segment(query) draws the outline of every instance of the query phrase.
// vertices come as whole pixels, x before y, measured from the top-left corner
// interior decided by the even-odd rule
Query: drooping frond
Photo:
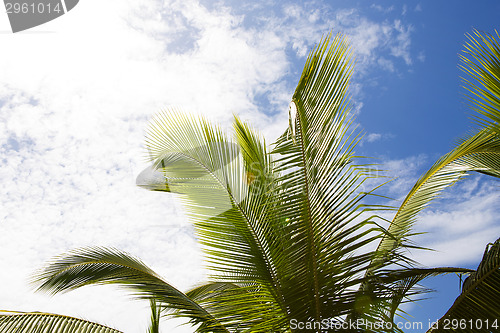
[[[388,229],[388,233],[382,240],[379,246],[379,254],[374,260],[374,268],[392,264],[391,259],[397,251],[407,244],[407,238],[411,233],[411,229],[416,220],[417,215],[435,198],[446,188],[452,185],[468,172],[475,171],[491,175],[500,178],[500,137],[492,133],[487,128],[466,139],[452,151],[441,158],[419,179],[405,198],[399,208]]]
[[[466,89],[473,95],[468,96],[473,109],[486,118],[480,118],[481,122],[500,135],[500,35],[496,31],[496,35],[486,34],[482,34],[475,29],[472,34],[467,35],[469,40],[465,45],[465,49],[463,54],[461,54],[462,63],[461,68],[468,77],[463,79],[466,85]]]
[[[176,310],[183,316],[188,317],[193,325],[199,325],[197,332],[227,332],[224,326],[220,324],[217,320],[195,302],[179,290],[167,283],[153,271],[138,259],[118,250],[106,248],[97,247],[79,249],[58,257],[46,265],[34,278],[34,282],[40,291],[46,291],[53,294],[76,289],[90,284],[117,284],[128,289],[137,297],[149,299],[153,298],[162,303]]]
[[[489,245],[486,249],[483,258],[476,271],[474,272],[464,281],[461,294],[447,312],[429,332],[437,333],[442,332],[459,332],[463,333],[474,332],[497,332],[500,328],[500,238],[494,243]]]
[[[91,333],[121,333],[121,331],[92,322],[72,317],[54,314],[39,312],[24,312],[4,311],[0,310],[0,332],[5,333],[28,333],[41,332],[62,333],[68,332]]]
[[[165,190],[181,194],[181,199],[194,226],[215,280],[232,282],[252,286],[258,286],[259,293],[275,312],[260,318],[262,322],[283,321],[286,313],[274,262],[282,256],[281,252],[275,247],[279,245],[280,232],[276,217],[269,215],[269,202],[273,199],[271,188],[274,181],[274,174],[264,141],[247,125],[236,117],[234,125],[235,137],[233,141],[218,128],[203,119],[184,115],[172,111],[160,114],[152,122],[148,135],[147,142],[150,155],[157,174],[150,187],[148,183],[143,182],[141,186],[155,190],[162,187],[158,180],[161,173]],[[269,311],[262,311],[263,316]]]

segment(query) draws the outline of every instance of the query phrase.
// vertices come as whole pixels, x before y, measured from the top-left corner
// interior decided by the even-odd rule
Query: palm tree
[[[446,188],[473,170],[500,177],[500,140],[490,126],[467,138],[451,152],[442,157],[417,182],[398,208],[380,204],[379,184],[367,189],[378,177],[377,169],[353,152],[361,136],[352,126],[353,121],[347,91],[352,69],[351,52],[344,37],[337,35],[323,40],[309,56],[290,105],[289,126],[271,146],[248,124],[235,116],[232,137],[205,119],[171,111],[162,113],[153,119],[146,142],[153,164],[138,177],[138,185],[151,190],[177,193],[184,204],[203,249],[211,274],[208,282],[184,293],[173,287],[138,259],[116,249],[90,248],[76,250],[53,260],[37,276],[38,288],[54,294],[92,284],[119,284],[129,288],[140,297],[152,300],[153,324],[160,316],[186,317],[198,332],[296,332],[308,330],[381,331],[401,331],[393,324],[400,304],[425,291],[417,284],[426,277],[447,273],[469,273],[471,284],[485,282],[483,272],[459,268],[419,268],[407,255],[406,249],[417,247],[411,243],[412,227],[421,211]],[[388,210],[395,210],[394,219],[386,222],[380,215]],[[489,301],[486,308],[498,310],[498,304]],[[489,263],[480,267],[497,267]],[[498,250],[490,257],[498,258]],[[497,278],[493,287],[500,285]]]

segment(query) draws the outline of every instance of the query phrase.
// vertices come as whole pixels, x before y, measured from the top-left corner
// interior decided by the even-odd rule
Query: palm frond
[[[446,188],[452,185],[469,172],[474,171],[485,173],[500,178],[500,137],[492,133],[486,128],[476,134],[464,140],[455,149],[438,160],[416,183],[403,201],[389,226],[388,231],[378,246],[379,254],[374,260],[374,268],[385,266],[392,263],[390,258],[403,247],[408,245],[408,238],[411,234],[411,229],[416,220],[417,215],[435,198]]]
[[[277,305],[276,310],[268,319],[281,320],[286,313],[274,262],[283,255],[270,244],[279,244],[279,228],[277,219],[269,215],[269,201],[273,198],[271,188],[275,178],[265,143],[248,125],[236,118],[234,125],[235,137],[234,142],[217,127],[202,119],[171,112],[159,114],[152,122],[147,141],[154,168],[163,174],[165,184],[168,183],[168,191],[181,194],[181,198],[192,221],[215,280],[259,286],[261,295],[267,299],[272,298]],[[153,191],[159,188],[156,184],[152,184]]]
[[[159,333],[160,331],[159,329],[161,317],[161,304],[156,301],[156,299],[152,298],[150,300],[151,317],[150,324],[148,328],[147,333]]]
[[[375,177],[372,165],[355,164],[354,148],[360,137],[351,127],[352,119],[347,91],[352,69],[351,52],[345,38],[340,35],[327,37],[310,53],[290,105],[290,125],[286,132],[278,139],[272,153],[276,155],[275,168],[280,174],[278,181],[280,190],[276,196],[276,215],[285,219],[287,239],[283,239],[285,258],[278,266],[278,270],[283,276],[282,282],[287,305],[294,318],[312,318],[317,321],[325,317],[340,317],[346,314],[348,304],[354,302],[355,294],[348,289],[360,283],[373,255],[369,250],[366,254],[361,250],[381,237],[383,230],[374,222],[373,211],[388,208],[366,205],[361,201],[372,192],[362,190],[369,177]],[[341,294],[346,297],[342,302],[336,296]]]
[[[34,283],[38,286],[38,290],[48,292],[52,294],[73,290],[90,284],[117,284],[128,289],[139,298],[154,299],[178,311],[179,315],[189,318],[192,325],[198,325],[197,332],[227,332],[226,328],[198,304],[176,288],[167,283],[153,271],[138,259],[133,257],[126,253],[113,249],[99,247],[79,249],[58,257],[46,265],[34,278]]]
[[[452,306],[447,312],[429,332],[437,333],[440,332],[460,332],[464,333],[473,332],[492,332],[500,330],[500,237],[497,241],[486,248],[483,258],[476,271],[471,274],[463,283],[462,291]]]
[[[480,122],[484,125],[491,128],[498,135],[500,135],[500,35],[496,31],[496,35],[483,33],[483,34],[476,30],[471,34],[467,34],[468,41],[465,45],[465,49],[461,57],[462,63],[461,68],[468,77],[464,79],[466,89],[470,92],[469,99],[473,110],[477,111],[479,115],[484,117],[478,117]]]
[[[68,332],[91,333],[121,333],[121,331],[92,322],[72,317],[55,314],[39,312],[24,312],[4,311],[0,310],[0,332],[5,333],[23,333],[44,332],[59,333]]]
[[[474,270],[464,268],[448,267],[438,267],[436,268],[416,268],[389,270],[380,272],[370,281],[373,285],[378,285],[375,289],[379,290],[380,297],[383,297],[384,301],[382,302],[384,306],[379,306],[379,316],[383,313],[380,318],[393,322],[394,318],[402,303],[417,301],[414,297],[426,293],[431,290],[417,286],[424,279],[435,276],[446,274],[472,274]]]
[[[240,286],[233,283],[223,282],[212,282],[197,287],[186,293],[190,297],[225,324],[226,327],[230,327],[236,332],[282,332],[288,325],[285,317],[279,321],[272,317],[277,310],[273,308],[277,306],[273,298],[269,296],[266,292],[262,292],[258,287],[252,286]]]

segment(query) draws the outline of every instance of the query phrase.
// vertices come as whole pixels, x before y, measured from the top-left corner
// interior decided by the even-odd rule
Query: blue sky
[[[465,40],[464,34],[471,32],[474,28],[481,31],[494,32],[496,21],[495,13],[500,7],[498,2],[481,2],[475,7],[462,2],[429,1],[420,4],[421,11],[407,10],[407,22],[413,26],[410,47],[414,62],[406,70],[400,66],[396,76],[389,73],[380,74],[379,84],[371,89],[366,89],[365,109],[360,118],[368,131],[383,132],[391,132],[402,141],[385,142],[384,146],[376,148],[396,156],[404,156],[409,152],[400,142],[406,142],[413,147],[412,152],[428,152],[430,148],[442,152],[450,148],[452,141],[471,129],[470,115],[462,97],[463,91],[459,77],[463,74],[458,68],[460,51]],[[420,53],[425,61],[417,60]],[[385,121],[376,121],[382,117]]]
[[[77,247],[93,245],[113,246],[136,255],[179,288],[186,289],[205,279],[201,256],[189,224],[179,204],[168,195],[143,191],[135,186],[135,177],[147,164],[144,158],[144,131],[151,116],[164,108],[179,107],[187,112],[200,113],[229,128],[233,112],[252,122],[271,141],[287,124],[287,107],[309,50],[329,31],[345,33],[351,42],[357,63],[350,91],[359,126],[366,134],[358,152],[376,158],[395,180],[384,189],[396,204],[425,170],[442,155],[451,150],[457,140],[475,127],[463,97],[459,57],[466,34],[475,29],[491,33],[498,28],[499,1],[330,1],[255,1],[250,5],[237,1],[175,0],[142,2],[119,0],[82,0],[72,11],[55,20],[22,33],[11,34],[7,16],[0,12],[0,183],[0,242],[2,249],[0,280],[1,309],[63,313],[100,322],[128,332],[143,332],[149,317],[146,303],[132,300],[112,287],[92,287],[53,297],[34,293],[28,282],[29,276],[49,258]],[[454,187],[422,214],[416,230],[430,232],[415,239],[421,245],[435,248],[437,252],[415,252],[413,257],[426,266],[454,265],[476,268],[486,244],[498,238],[498,182],[474,175]],[[425,325],[443,314],[459,292],[456,276],[428,281],[438,291],[429,299],[406,309]],[[189,328],[166,322],[163,331],[192,332]]]

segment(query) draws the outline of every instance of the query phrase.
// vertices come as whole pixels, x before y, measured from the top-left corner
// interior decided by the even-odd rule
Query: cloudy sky
[[[125,0],[82,0],[74,9],[54,21],[20,33],[12,34],[6,13],[0,13],[0,250],[0,309],[55,312],[89,319],[129,332],[145,332],[148,320],[148,304],[133,299],[114,287],[90,287],[54,297],[34,293],[28,282],[34,271],[52,257],[78,247],[96,245],[116,247],[137,256],[182,291],[204,280],[203,264],[190,224],[182,214],[182,207],[169,194],[148,192],[135,186],[136,175],[147,166],[143,141],[148,120],[157,112],[172,107],[204,115],[228,128],[234,113],[251,122],[271,140],[287,125],[287,107],[309,50],[329,31],[347,34],[356,55],[356,70],[350,91],[358,122],[367,135],[359,148],[364,155],[376,157],[397,179],[386,188],[386,194],[398,200],[437,158],[451,149],[456,140],[475,127],[463,98],[458,63],[465,35],[474,28],[490,33],[498,28],[499,1],[482,1],[472,5],[470,1],[367,1],[255,1],[248,5],[232,0],[133,1]],[[417,230],[430,232],[416,240],[422,245],[438,251],[413,254],[424,266],[449,265],[476,267],[486,244],[500,236],[500,225],[494,218],[499,212],[498,182],[474,175],[446,193],[441,200],[422,214]],[[458,279],[454,276],[428,282],[439,291],[430,299],[409,309],[422,323],[440,317],[458,294]],[[175,322],[164,322],[162,331],[191,332],[190,327],[177,327]]]

